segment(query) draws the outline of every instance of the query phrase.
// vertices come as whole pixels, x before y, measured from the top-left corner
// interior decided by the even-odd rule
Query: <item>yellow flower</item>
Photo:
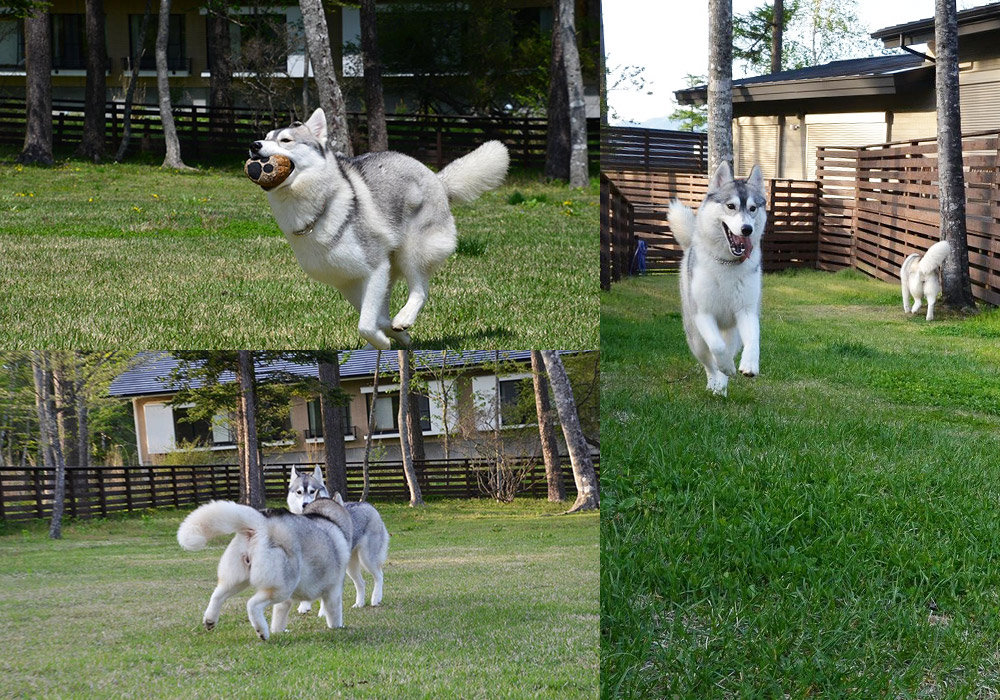
[[[136,212],[141,212],[142,210],[142,209],[136,206],[133,206],[132,209]]]
[[[153,193],[152,196],[154,199],[158,199],[159,198],[158,194]]]
[[[94,200],[93,196],[92,198],[91,196],[88,200],[88,202],[93,202]]]

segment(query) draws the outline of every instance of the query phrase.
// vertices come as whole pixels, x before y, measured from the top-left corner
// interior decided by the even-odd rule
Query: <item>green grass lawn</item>
[[[898,287],[851,272],[769,274],[764,281],[761,376],[732,380],[727,400],[706,393],[704,373],[687,349],[683,335],[676,275],[623,281],[602,297],[602,510],[601,615],[603,696],[619,698],[998,697],[1000,682],[1000,310],[965,319],[942,310],[934,323],[903,315]]]
[[[549,516],[566,507],[537,500],[520,500],[508,507],[485,501],[438,501],[423,509],[378,504],[391,535],[382,607],[353,610],[354,585],[345,583],[345,629],[330,630],[319,616],[291,614],[287,633],[259,642],[245,615],[249,590],[226,603],[215,631],[205,632],[200,619],[215,583],[216,564],[229,539],[219,537],[202,552],[185,552],[176,544],[176,529],[187,510],[165,510],[140,517],[74,523],[65,529],[63,541],[49,541],[42,523],[0,537],[0,614],[5,629],[0,664],[4,697],[61,698],[69,697],[216,698],[261,697],[376,698],[593,698],[598,686],[598,515]]]
[[[264,193],[242,174],[242,161],[185,175],[146,164],[94,164],[68,159],[49,169],[14,165],[14,151],[0,151],[0,347],[124,348],[184,347],[217,348],[361,347],[356,313],[337,291],[307,278],[273,219]],[[514,172],[506,185],[471,204],[454,207],[459,236],[458,250],[431,281],[430,298],[412,332],[416,347],[476,349],[527,347],[595,348],[599,334],[597,180],[586,191],[540,180],[538,174]],[[399,284],[392,299],[394,313],[405,300],[405,285]]]

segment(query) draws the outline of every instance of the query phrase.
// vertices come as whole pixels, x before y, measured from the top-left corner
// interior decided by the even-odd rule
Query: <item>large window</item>
[[[190,420],[188,407],[173,406],[173,412],[175,444],[179,447],[186,444],[205,446],[214,444],[214,434],[213,425],[207,420]]]
[[[53,65],[53,70],[68,69],[86,69],[85,32],[85,14],[51,14]]]
[[[314,399],[307,402],[308,426],[306,433],[306,438],[320,438],[324,437],[322,414],[320,400]],[[344,436],[353,436],[353,431],[349,404],[342,407],[344,412]]]
[[[375,425],[373,435],[399,434],[399,421],[398,423],[400,395],[396,394],[380,394],[375,403]],[[429,432],[431,428],[430,402],[427,396],[417,395],[420,418],[421,432]],[[367,410],[371,412],[371,394],[366,395],[367,403]]]
[[[23,21],[18,19],[0,19],[0,68],[12,69],[11,68],[24,70],[24,46]]]
[[[510,427],[535,423],[537,419],[534,401],[534,390],[532,380],[528,378],[500,379],[500,401],[501,425]]]
[[[239,23],[230,24],[231,50],[234,63],[243,72],[262,73],[266,72],[283,73],[287,71],[288,48],[287,19],[285,14],[273,14],[256,13],[239,15]]]
[[[189,69],[186,53],[185,34],[185,14],[170,14],[167,54],[168,71],[184,71]],[[154,15],[150,20],[144,39],[142,56],[140,60],[140,69],[146,71],[156,71],[155,46],[157,30],[157,20]],[[139,40],[143,15],[139,14],[130,14],[129,18],[130,46],[129,55],[134,56]]]

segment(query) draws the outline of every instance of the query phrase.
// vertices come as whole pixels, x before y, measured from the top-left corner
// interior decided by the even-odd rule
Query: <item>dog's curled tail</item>
[[[220,535],[241,532],[250,535],[264,527],[266,520],[265,516],[255,509],[230,501],[213,501],[199,507],[187,516],[181,524],[177,533],[177,539],[181,547],[190,551],[196,551],[204,548],[208,540]]]
[[[924,255],[920,261],[918,268],[922,275],[930,275],[940,269],[950,252],[950,244],[946,241],[942,240],[932,245]]]
[[[450,202],[471,202],[485,192],[502,184],[506,176],[509,165],[509,154],[506,146],[501,141],[488,141],[470,153],[452,162],[438,173],[438,177],[444,185]]]
[[[673,199],[669,206],[668,220],[672,234],[684,250],[688,249],[691,243],[695,227],[695,214],[690,208],[683,204],[679,200]]]

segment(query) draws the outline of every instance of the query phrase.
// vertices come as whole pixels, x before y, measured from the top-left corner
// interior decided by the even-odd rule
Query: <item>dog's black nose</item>
[[[753,231],[753,227],[749,225],[743,225],[741,228],[741,233],[743,236],[747,236],[751,235]]]
[[[261,141],[254,141],[250,146],[250,150],[253,154],[259,152],[263,145]]]

